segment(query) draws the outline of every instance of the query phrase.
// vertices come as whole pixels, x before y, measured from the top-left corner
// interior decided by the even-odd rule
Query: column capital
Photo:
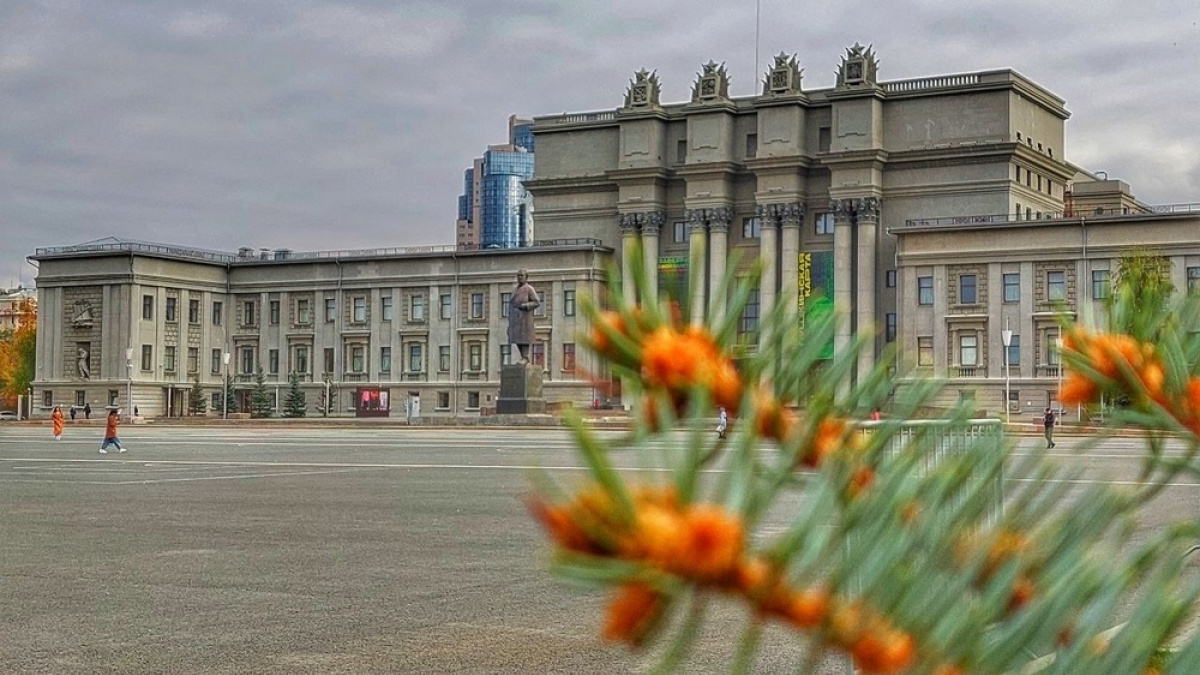
[[[642,231],[644,236],[657,236],[665,222],[665,214],[661,211],[650,211],[644,213],[644,218],[642,224]]]
[[[856,217],[861,220],[871,220],[878,221],[880,215],[881,201],[877,196],[854,199],[854,209]]]
[[[686,217],[691,231],[704,231],[706,227],[715,232],[727,232],[732,218],[732,211],[726,207],[716,207],[714,208],[706,208],[690,209],[686,211]]]
[[[619,213],[617,217],[618,223],[622,236],[636,236],[639,229],[638,214],[632,213]]]
[[[784,227],[798,227],[806,212],[805,205],[799,202],[759,204],[756,207],[756,214],[762,221],[762,228],[774,228],[778,222]]]
[[[830,204],[830,211],[833,215],[836,222],[847,222],[851,220],[854,212],[854,199],[831,199]]]
[[[648,234],[657,234],[666,218],[662,211],[639,211],[641,212],[618,213],[618,221],[622,234],[636,234],[639,229]]]

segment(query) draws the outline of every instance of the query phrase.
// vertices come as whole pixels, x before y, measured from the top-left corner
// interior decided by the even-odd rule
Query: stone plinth
[[[543,394],[543,373],[540,366],[525,364],[501,366],[500,389],[496,407],[496,415],[510,414],[542,414],[545,410],[545,400]]]

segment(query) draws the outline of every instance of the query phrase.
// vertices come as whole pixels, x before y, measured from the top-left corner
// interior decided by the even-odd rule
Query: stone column
[[[690,305],[690,322],[697,325],[704,323],[707,300],[706,291],[707,221],[705,210],[700,209],[687,211],[689,234],[688,301]]]
[[[634,266],[637,262],[634,257],[638,249],[638,214],[623,214],[618,214],[618,219],[621,235],[621,271],[622,297],[625,303],[631,305],[637,300],[634,285]]]
[[[855,300],[856,331],[861,334],[874,333],[877,327],[876,302],[876,267],[877,235],[880,212],[880,200],[875,197],[854,199],[858,245],[857,250],[857,292]],[[863,382],[875,363],[875,345],[877,341],[873,340],[869,348],[859,353],[857,368],[858,381]]]
[[[854,299],[852,294],[855,270],[852,262],[853,256],[853,229],[852,225],[853,207],[853,200],[847,199],[831,200],[830,207],[834,217],[834,287],[833,298],[835,310],[840,313],[844,313],[849,318],[853,317]],[[835,332],[834,347],[836,352],[841,352],[850,345],[853,327],[850,320],[840,320]]]
[[[798,203],[780,205],[779,213],[781,232],[780,293],[785,302],[786,308],[791,323],[798,321],[798,292],[800,241],[800,230],[805,214],[805,206]]]
[[[779,205],[773,204],[759,204],[756,208],[756,215],[760,221],[761,235],[760,258],[762,262],[762,274],[759,295],[761,311],[764,316],[773,310],[776,302],[778,283],[778,230],[779,218],[777,214]],[[765,331],[760,333],[760,347],[764,345]]]
[[[665,219],[663,212],[649,212],[644,215],[642,226],[642,242],[644,271],[646,279],[645,295],[642,299],[642,303],[658,303],[658,269],[659,247],[659,234]]]
[[[722,284],[726,273],[728,254],[728,232],[732,216],[731,210],[724,208],[709,209],[710,256],[709,287],[710,323],[715,323],[721,320],[725,313],[728,298]]]

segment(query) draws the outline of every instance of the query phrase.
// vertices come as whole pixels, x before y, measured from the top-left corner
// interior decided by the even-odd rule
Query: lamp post
[[[224,352],[222,356],[222,361],[224,369],[224,373],[222,385],[223,389],[222,395],[223,411],[223,419],[227,419],[228,411],[228,396],[230,393],[228,383],[229,376],[228,373],[228,368],[231,356],[230,352]]]
[[[127,418],[129,423],[133,424],[132,381],[132,358],[134,351],[133,347],[128,347],[125,351],[127,364]]]
[[[1063,340],[1060,334],[1055,341],[1057,353],[1057,358],[1058,392],[1056,397],[1059,408],[1058,415],[1061,420],[1063,408],[1061,401],[1061,397],[1063,382],[1063,373],[1065,365],[1062,358]]]
[[[1001,333],[1004,350],[1005,386],[1006,425],[1011,422],[1010,368],[1009,349],[1011,345],[1013,336],[1013,332],[1010,328],[1008,319],[1006,319],[1005,328]]]

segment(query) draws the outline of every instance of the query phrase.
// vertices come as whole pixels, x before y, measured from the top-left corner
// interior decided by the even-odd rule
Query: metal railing
[[[1200,212],[1200,203],[1181,203],[1152,206],[1134,206],[1118,204],[1089,206],[1085,208],[1077,208],[1069,212],[1057,211],[1042,213],[1040,217],[1029,218],[1022,214],[1011,213],[1005,214],[983,214],[910,219],[905,220],[905,227],[955,227],[1016,222],[1032,222],[1048,220],[1073,220],[1128,216],[1143,216],[1161,214],[1196,213]]]
[[[882,84],[883,89],[889,93],[894,93],[914,91],[929,89],[960,87],[979,84],[981,76],[977,73],[953,75],[921,78],[888,82]]]

